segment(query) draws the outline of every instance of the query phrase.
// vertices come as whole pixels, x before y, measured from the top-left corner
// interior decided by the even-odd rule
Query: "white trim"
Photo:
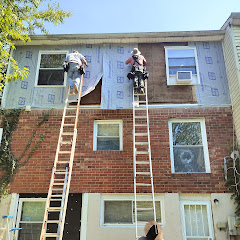
[[[133,223],[131,224],[109,224],[111,223],[105,224],[104,221],[104,202],[107,201],[134,201],[134,195],[130,194],[101,194],[100,202],[101,200],[100,207],[100,227],[135,227],[135,224],[133,214],[133,210],[134,204],[132,204],[132,217]],[[163,206],[164,208],[163,200],[163,196],[156,194],[155,195],[155,202],[160,200],[161,222],[158,223],[161,225],[163,225],[164,219],[164,215]],[[139,200],[152,202],[152,196],[153,195],[149,194],[149,197],[145,197],[139,198]],[[144,227],[145,225],[144,223],[143,225],[139,224],[139,227]]]
[[[119,136],[117,136],[115,137],[119,137],[119,150],[100,150],[103,151],[122,151],[123,149],[123,121],[121,120],[95,120],[94,123],[93,140],[93,149],[94,151],[98,151],[97,148],[97,130],[98,124],[118,124],[119,126]],[[106,135],[105,137],[107,137]]]
[[[89,194],[87,193],[83,193],[82,196],[82,206],[81,210],[82,208],[81,217],[81,224],[80,239],[82,240],[86,240],[87,238],[87,233],[88,217],[88,208]]]
[[[180,201],[181,216],[183,240],[186,240],[186,227],[185,218],[184,205],[205,205],[207,210],[208,223],[209,231],[209,235],[211,240],[214,240],[213,222],[212,217],[211,205],[210,201],[192,201],[188,200],[190,201]]]
[[[0,146],[1,144],[2,136],[3,132],[3,128],[0,128]]]
[[[37,67],[36,69],[35,84],[34,86],[37,87],[66,87],[67,74],[68,73],[64,72],[64,81],[63,85],[38,85],[38,80],[40,65],[41,59],[41,55],[44,54],[66,54],[66,58],[69,53],[69,51],[67,50],[40,50],[38,56]],[[56,69],[61,69],[59,68],[53,68]],[[63,67],[62,70],[63,72]]]
[[[22,206],[23,202],[46,202],[47,199],[45,198],[19,198],[18,210],[16,222],[16,228],[19,228],[20,222],[22,211]],[[20,231],[15,231],[15,239],[18,239],[18,232]],[[32,222],[33,223],[42,223],[43,221],[44,220],[40,221]]]
[[[172,127],[172,123],[187,122],[199,122],[201,127],[202,142],[204,155],[205,168],[205,172],[191,172],[192,173],[209,173],[211,172],[210,167],[209,156],[207,140],[205,123],[205,119],[203,118],[197,118],[181,119],[178,118],[174,119],[169,119],[168,126],[169,124],[169,137],[170,151],[171,165],[171,169],[172,173],[180,174],[186,174],[190,172],[179,172],[176,173],[174,167],[174,163],[173,144]]]
[[[200,78],[199,69],[197,53],[196,47],[184,46],[164,46],[165,50],[165,55],[166,71],[167,81],[167,85],[199,85],[200,83]],[[170,78],[169,71],[168,54],[168,50],[182,50],[185,49],[190,49],[194,50],[194,54],[196,67],[196,74],[192,74],[192,81],[188,83],[179,83],[179,81],[177,81],[175,76],[171,76]]]

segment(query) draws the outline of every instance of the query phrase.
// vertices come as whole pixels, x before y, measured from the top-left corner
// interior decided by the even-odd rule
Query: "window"
[[[45,199],[21,198],[19,202],[18,214],[17,219],[17,225],[15,226],[22,228],[22,230],[18,231],[16,231],[17,236],[18,235],[16,239],[21,240],[35,240],[40,238],[41,231],[43,219],[44,218],[45,206]]]
[[[118,120],[98,120],[94,122],[94,135],[93,150],[122,150],[122,121]]]
[[[196,49],[195,47],[181,46],[175,47],[165,47],[166,72],[167,76],[167,84],[170,85],[176,85],[183,84],[181,85],[192,84],[190,85],[200,84],[199,72],[198,69],[197,54]]]
[[[190,120],[177,119],[173,119],[169,121],[170,144],[172,172],[175,173],[205,172],[209,173],[210,171],[208,151],[207,145],[205,125],[204,120],[188,119]]]
[[[103,196],[102,199],[102,225],[130,225],[135,224],[135,206],[134,197],[120,196],[113,196],[109,197]],[[143,223],[141,224],[144,225],[153,218],[153,210],[149,211],[146,211],[138,212],[138,221]],[[162,204],[158,196],[155,200],[156,217],[158,222],[162,224],[162,208],[161,204]],[[143,199],[142,201],[138,201],[138,208],[152,208],[152,201],[150,197],[148,198],[150,199]]]
[[[183,230],[184,240],[206,240],[213,239],[213,229],[212,224],[211,211],[209,202],[192,202],[188,201],[190,202],[182,202],[181,205],[182,214]]]
[[[36,82],[36,86],[42,86],[40,87],[49,86],[53,87],[56,86],[65,86],[65,83],[66,73],[64,73],[62,65],[66,57],[67,52],[65,51],[50,51],[44,52],[46,51],[41,51],[39,54],[38,66],[39,66],[37,73]]]

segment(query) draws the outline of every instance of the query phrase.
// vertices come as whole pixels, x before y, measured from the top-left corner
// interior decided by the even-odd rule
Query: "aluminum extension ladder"
[[[154,192],[151,155],[150,139],[149,122],[148,106],[147,87],[147,80],[145,83],[145,93],[134,93],[133,89],[133,150],[134,172],[134,188],[135,210],[135,218],[136,234],[136,238],[140,237],[138,231],[138,226],[147,222],[140,218],[143,212],[148,213],[148,215],[152,218],[147,220],[156,220],[156,214]],[[141,203],[144,199],[149,200],[149,193],[151,193],[151,197],[152,203],[150,207],[143,206]]]
[[[44,218],[41,233],[40,240],[54,239],[58,240],[62,240],[63,236],[64,226],[67,207],[70,184],[74,158],[77,135],[77,128],[79,112],[81,97],[82,87],[84,75],[81,75],[81,82],[78,96],[78,100],[69,100],[70,90],[69,88],[67,96],[65,103],[57,147],[54,164],[53,166],[51,179],[48,194],[45,210]],[[77,102],[77,106],[72,106],[68,104]]]
[[[14,235],[14,232],[17,231],[21,230],[23,228],[14,228],[13,225],[13,216],[9,215],[4,215],[6,216],[2,216],[3,221],[2,222],[2,226],[0,228],[0,240],[6,239],[7,240],[12,240]]]

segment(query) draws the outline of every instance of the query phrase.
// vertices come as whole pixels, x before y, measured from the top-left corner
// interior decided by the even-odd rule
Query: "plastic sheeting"
[[[133,82],[126,77],[128,72],[130,71],[131,67],[130,65],[125,65],[125,61],[131,56],[131,52],[134,46],[129,46],[125,45],[121,46],[117,45],[110,45],[104,49],[105,50],[103,58],[104,59],[103,64],[103,73],[104,71],[102,82],[101,109],[111,109],[132,108],[132,102]]]
[[[212,106],[230,105],[231,103],[228,86],[226,71],[222,46],[221,42],[197,42],[193,43],[189,43],[189,46],[195,46],[197,50],[199,70],[200,74],[200,85],[195,86],[198,104],[206,106]]]
[[[103,75],[102,94],[102,108],[108,109],[127,108],[131,106],[132,100],[132,83],[125,77],[130,69],[130,66],[125,66],[125,61],[130,55],[131,50],[137,45],[120,44],[110,45],[112,44],[93,45],[89,44],[87,45],[82,45],[71,48],[62,46],[60,47],[43,47],[31,46],[19,47],[14,53],[14,58],[18,61],[20,68],[27,67],[29,70],[29,77],[20,82],[12,82],[7,85],[4,92],[3,105],[4,108],[17,108],[29,105],[33,107],[46,108],[63,108],[67,90],[67,87],[46,86],[42,87],[35,84],[37,76],[36,71],[38,63],[39,51],[50,51],[65,50],[71,52],[76,49],[85,56],[90,66],[86,68],[86,73],[84,77],[82,92],[82,96],[83,96],[93,91]],[[72,100],[78,96],[71,96]]]

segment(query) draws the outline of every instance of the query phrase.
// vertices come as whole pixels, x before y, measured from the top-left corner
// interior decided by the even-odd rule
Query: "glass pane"
[[[200,239],[195,237],[197,236],[200,237],[209,237],[209,228],[208,223],[207,210],[206,205],[185,205],[184,208],[185,219],[186,229],[186,233],[187,237],[191,237],[189,239]],[[200,238],[203,239],[209,239],[207,238]]]
[[[200,147],[175,147],[173,148],[174,158],[174,164],[175,172],[205,172],[205,165],[203,147],[198,146]]]
[[[63,70],[39,70],[38,85],[63,85],[64,81],[64,74]]]
[[[169,69],[169,75],[177,75],[175,74],[179,71],[192,71],[192,74],[197,74],[196,69],[196,67],[188,67],[184,66],[180,67],[174,67],[170,66]]]
[[[132,201],[105,201],[104,204],[104,223],[111,223],[115,224],[128,223],[132,223]]]
[[[192,49],[175,49],[173,50],[168,50],[168,58],[185,57],[183,58],[188,57],[195,57],[194,50]]]
[[[97,136],[119,136],[119,124],[98,124],[98,129]]]
[[[23,229],[19,231],[19,235],[18,240],[35,240],[40,239],[40,238],[42,223],[21,223],[19,227]]]
[[[173,145],[202,145],[202,141],[201,128],[200,122],[183,122],[181,123],[172,123],[172,129],[173,141]]]
[[[22,207],[21,221],[42,221],[44,216],[45,207],[45,203],[44,201],[42,202],[23,202]]]
[[[143,210],[145,211],[138,211],[138,221],[140,221],[145,222],[145,223],[150,221],[153,220],[153,210],[147,211]],[[137,204],[137,208],[152,208],[153,206],[152,202],[150,201],[138,201]],[[157,222],[161,222],[161,212],[160,201],[155,201],[155,205],[156,213]],[[135,223],[135,202],[133,202],[133,207],[134,221]]]
[[[98,137],[97,140],[97,150],[120,150],[120,143],[119,138],[114,138],[110,137],[112,138],[106,137]]]
[[[41,59],[40,68],[62,68],[62,65],[66,57],[66,54],[41,54]]]
[[[195,58],[169,58],[168,61],[169,66],[182,66],[180,67],[185,66],[195,66]]]

